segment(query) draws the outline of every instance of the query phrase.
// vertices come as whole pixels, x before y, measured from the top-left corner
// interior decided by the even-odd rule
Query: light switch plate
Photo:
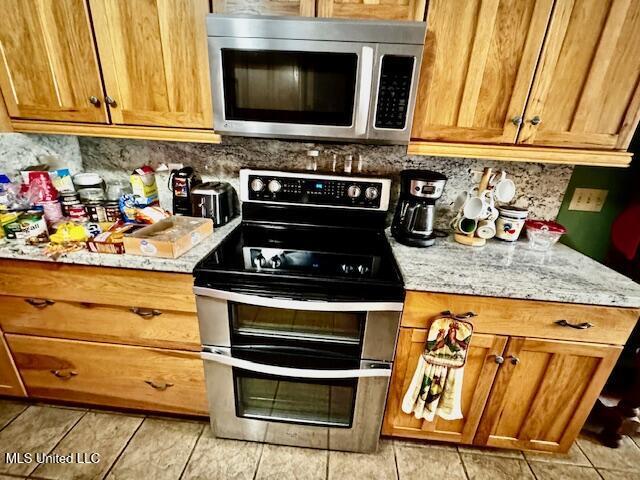
[[[569,210],[595,212],[600,212],[605,202],[609,190],[599,189],[575,188],[569,207]]]

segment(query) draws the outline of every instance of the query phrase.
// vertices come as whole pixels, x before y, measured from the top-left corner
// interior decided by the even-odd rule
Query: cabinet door
[[[212,128],[212,108],[208,67],[205,20],[208,9],[208,0],[90,0],[93,22],[108,96],[113,99],[110,110],[113,123],[120,124],[177,127]]]
[[[403,20],[424,21],[425,7],[426,0],[318,0],[318,17],[376,19]]]
[[[564,0],[557,2],[526,111],[525,122],[519,137],[519,143],[567,147],[617,149],[627,149],[640,115],[640,56],[637,50],[640,40],[640,0]]]
[[[420,356],[424,352],[427,329],[401,328],[399,336],[383,428],[383,434],[410,438],[429,439],[468,444],[472,441],[494,378],[498,369],[498,365],[495,360],[497,355],[501,355],[507,341],[506,337],[482,334],[474,334],[471,341],[464,373],[462,400],[463,419],[450,421],[437,417],[435,421],[429,422],[422,419],[416,419],[413,414],[405,414],[401,409],[402,401],[411,381]]]
[[[7,345],[1,330],[0,332],[0,395],[8,395],[25,397],[26,395],[25,389]]]
[[[0,22],[0,86],[10,116],[16,118],[103,123],[107,123],[107,113],[102,102],[103,92],[87,7],[85,0],[4,0]]]
[[[429,4],[426,39],[413,126],[412,137],[418,139],[464,142],[515,143],[520,119],[523,113],[552,6],[552,0],[431,0]]]
[[[623,347],[596,344],[511,337],[504,356],[505,361],[499,370],[473,444],[505,448],[540,450],[552,452],[566,452],[574,441],[601,391]]]
[[[315,16],[315,0],[212,0],[212,13],[238,13],[258,15],[266,15]]]

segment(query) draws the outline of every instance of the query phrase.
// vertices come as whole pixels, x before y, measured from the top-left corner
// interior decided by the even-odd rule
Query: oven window
[[[357,379],[309,380],[269,376],[237,369],[233,369],[236,385],[236,414],[240,417],[313,425],[350,428],[352,424],[357,384]]]
[[[334,53],[221,49],[225,101],[225,117],[230,120],[326,125],[331,126],[351,126],[353,117],[357,66],[357,55],[352,53]]]
[[[234,303],[231,307],[232,326],[233,334],[238,335],[265,337],[273,337],[305,340],[315,342],[328,342],[355,345],[359,345],[362,339],[366,312],[340,312],[306,311],[266,307]]]

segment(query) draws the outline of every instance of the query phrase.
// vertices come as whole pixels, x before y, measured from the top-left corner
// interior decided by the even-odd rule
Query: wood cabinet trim
[[[0,330],[0,394],[22,397],[26,397],[27,393],[23,382],[15,363],[3,334],[2,330]]]
[[[407,155],[443,156],[463,158],[474,158],[505,161],[579,165],[614,167],[628,167],[633,157],[633,153],[621,151],[573,149],[569,148],[535,147],[520,145],[498,145],[463,143],[439,142],[431,142],[412,140],[409,145],[407,151]],[[640,105],[640,88],[637,101]]]
[[[123,138],[157,140],[218,144],[222,141],[221,137],[212,130],[177,128],[107,125],[97,125],[81,123],[46,122],[36,121],[12,120],[12,126],[16,132],[29,133],[40,133],[113,138]]]

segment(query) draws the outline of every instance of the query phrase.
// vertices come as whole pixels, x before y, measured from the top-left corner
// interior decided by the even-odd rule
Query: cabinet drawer
[[[25,397],[26,393],[23,385],[3,335],[0,330],[0,395],[7,395]]]
[[[0,325],[5,332],[34,335],[59,337],[71,339],[88,340],[200,351],[200,342],[197,317],[195,313],[181,312],[143,308],[135,306],[125,307],[50,300],[46,299],[3,296],[0,300]]]
[[[35,397],[127,408],[201,415],[207,414],[203,364],[197,353],[98,343],[7,334],[6,338],[29,395]]]
[[[625,343],[637,321],[640,311],[635,309],[606,307],[535,301],[417,292],[407,292],[401,326],[416,328],[427,328],[434,317],[447,310],[457,313],[473,311],[478,316],[472,319],[475,332],[526,337],[570,340],[621,345]],[[590,323],[592,327],[584,329],[578,329],[556,324],[557,320],[565,320],[570,324]]]
[[[45,297],[54,300],[59,300],[123,306],[127,307],[133,304],[139,307],[165,309],[176,311],[196,312],[195,297],[192,291],[193,279],[190,274],[172,273],[116,268],[84,266],[32,261],[8,260],[0,260],[0,294],[27,297]]]

